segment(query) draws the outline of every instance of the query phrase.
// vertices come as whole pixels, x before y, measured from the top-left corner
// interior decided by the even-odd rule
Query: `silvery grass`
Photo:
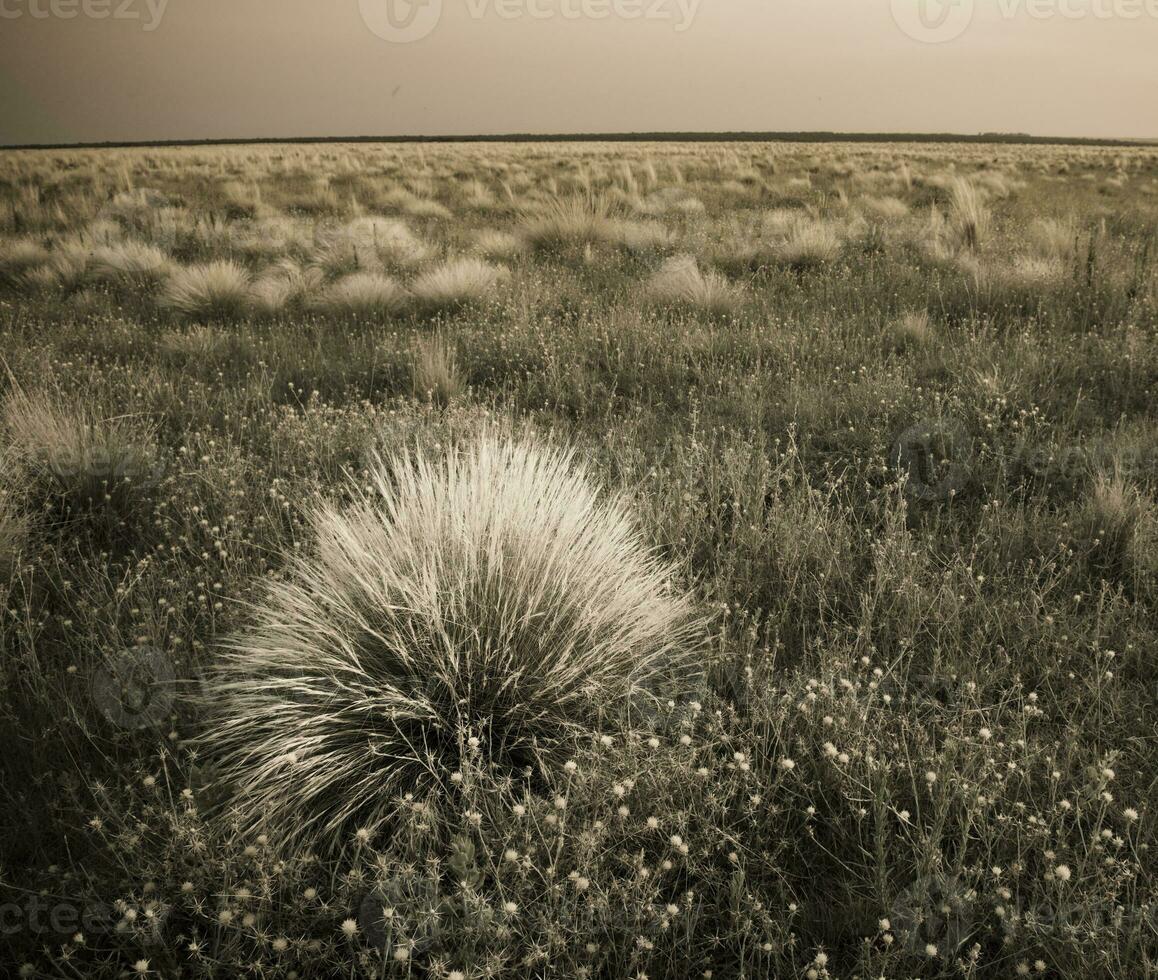
[[[330,850],[346,840],[351,828],[376,829],[388,822],[401,794],[449,790],[468,744],[516,775],[578,734],[612,724],[631,703],[650,700],[659,681],[689,666],[697,626],[690,602],[671,586],[673,570],[650,556],[621,500],[597,492],[571,453],[486,432],[470,446],[437,459],[423,452],[374,462],[368,490],[354,489],[358,501],[349,507],[322,506],[311,515],[316,546],[308,556],[293,559],[288,577],[271,583],[253,613],[252,627],[227,645],[207,683],[208,702],[217,712],[205,738],[246,825],[261,827],[284,844]]]

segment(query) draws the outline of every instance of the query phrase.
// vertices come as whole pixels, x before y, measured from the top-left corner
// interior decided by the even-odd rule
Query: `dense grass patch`
[[[33,975],[562,977],[1144,976],[1158,960],[1153,845],[1158,571],[1158,274],[1158,159],[1153,151],[968,145],[330,146],[6,154],[0,162],[0,337],[5,359],[0,469],[0,957]],[[497,430],[575,454],[568,466],[474,466],[466,449]],[[303,777],[278,766],[331,740]]]

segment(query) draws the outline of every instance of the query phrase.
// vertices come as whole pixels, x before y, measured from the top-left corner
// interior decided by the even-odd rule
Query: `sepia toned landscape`
[[[1158,486],[1158,149],[973,143],[586,143],[268,145],[5,152],[0,159],[0,728],[1,952],[15,977],[313,977],[1148,977],[1156,970],[1155,817]]]

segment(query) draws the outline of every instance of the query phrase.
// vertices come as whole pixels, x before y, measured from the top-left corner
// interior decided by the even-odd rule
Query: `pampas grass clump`
[[[896,352],[900,352],[927,347],[934,341],[935,337],[927,311],[908,311],[891,324],[886,332],[886,346]]]
[[[475,249],[486,258],[494,260],[505,260],[513,258],[525,250],[526,244],[522,239],[510,233],[493,229],[485,229],[478,232],[475,237]]]
[[[431,248],[415,235],[403,221],[377,216],[359,217],[339,228],[321,234],[314,256],[315,262],[331,274],[359,271],[375,271],[385,266],[392,268],[411,268],[420,264],[430,256]]]
[[[730,313],[739,305],[741,298],[739,290],[718,273],[711,270],[702,273],[693,255],[679,255],[667,260],[646,284],[646,295],[651,301],[663,305],[683,305],[714,313]]]
[[[126,418],[104,418],[89,407],[73,404],[57,394],[46,390],[30,393],[18,387],[9,393],[3,405],[2,420],[12,446],[12,451],[26,488],[49,503],[62,502],[69,510],[106,508],[120,515],[133,503],[140,490],[158,477],[158,463],[152,447],[152,436]]]
[[[910,210],[908,204],[896,197],[878,197],[866,196],[859,202],[862,209],[875,218],[886,221],[898,220],[907,216]]]
[[[272,317],[283,313],[305,309],[322,290],[324,283],[324,274],[321,269],[313,266],[303,268],[291,260],[286,259],[281,262],[253,283],[250,292],[250,302],[254,312],[261,316]]]
[[[35,242],[21,239],[0,243],[0,285],[18,289],[27,287],[33,280],[33,274],[49,262],[50,254],[47,249]]]
[[[570,453],[487,433],[468,448],[433,457],[422,452],[371,465],[371,490],[350,507],[324,506],[311,516],[316,540],[312,554],[291,557],[290,575],[268,584],[249,631],[228,643],[207,680],[206,700],[218,710],[206,738],[244,824],[268,827],[280,844],[329,851],[348,843],[354,828],[378,829],[389,821],[402,793],[448,792],[468,750],[515,777],[577,734],[594,731],[633,702],[652,698],[651,685],[689,666],[694,622],[689,601],[670,587],[671,570],[649,555],[621,500],[598,494]]]
[[[781,263],[792,268],[801,270],[815,267],[832,262],[839,256],[841,248],[841,239],[835,230],[829,225],[819,221],[803,220],[795,224],[786,240],[777,248],[776,256]]]
[[[524,222],[522,232],[525,239],[533,248],[544,250],[558,249],[568,246],[593,244],[610,240],[614,234],[614,223],[609,215],[609,203],[603,198],[592,196],[576,196],[571,198],[553,199]]]
[[[412,285],[411,289],[418,301],[428,309],[435,310],[452,308],[483,300],[497,285],[508,277],[509,272],[505,267],[493,265],[475,258],[461,258],[449,261],[421,275]]]
[[[956,178],[950,186],[950,226],[954,233],[958,247],[974,252],[980,249],[989,236],[992,225],[992,217],[985,205],[980,191],[976,185],[963,178]]]
[[[395,280],[383,274],[374,272],[358,272],[345,276],[328,286],[313,305],[321,312],[333,315],[344,315],[351,314],[367,316],[399,312],[406,302],[406,293]]]
[[[207,264],[175,268],[171,274],[161,297],[161,306],[188,317],[207,319],[225,319],[241,317],[248,311],[250,296],[250,276],[244,268],[230,261],[216,261]]]
[[[136,241],[127,241],[99,247],[92,252],[88,265],[88,272],[94,280],[107,283],[143,286],[159,283],[169,275],[172,264],[167,254],[156,246]]]

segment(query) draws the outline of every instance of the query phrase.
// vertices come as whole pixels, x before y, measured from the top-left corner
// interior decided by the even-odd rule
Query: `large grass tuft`
[[[317,550],[293,563],[292,575],[269,585],[250,630],[227,646],[208,684],[209,701],[221,709],[207,742],[218,756],[245,821],[271,830],[280,840],[328,848],[340,843],[348,830],[387,823],[400,793],[449,788],[469,739],[477,739],[486,757],[516,773],[571,735],[594,729],[686,661],[692,622],[689,603],[669,586],[671,570],[651,558],[619,500],[599,496],[570,454],[489,434],[470,447],[437,459],[424,454],[378,462],[371,472],[373,492],[348,509],[326,506],[313,516]]]
[[[168,280],[161,298],[162,306],[184,316],[207,319],[229,319],[241,317],[248,311],[250,299],[250,277],[245,269],[231,261],[217,261],[206,264],[175,269]]]

